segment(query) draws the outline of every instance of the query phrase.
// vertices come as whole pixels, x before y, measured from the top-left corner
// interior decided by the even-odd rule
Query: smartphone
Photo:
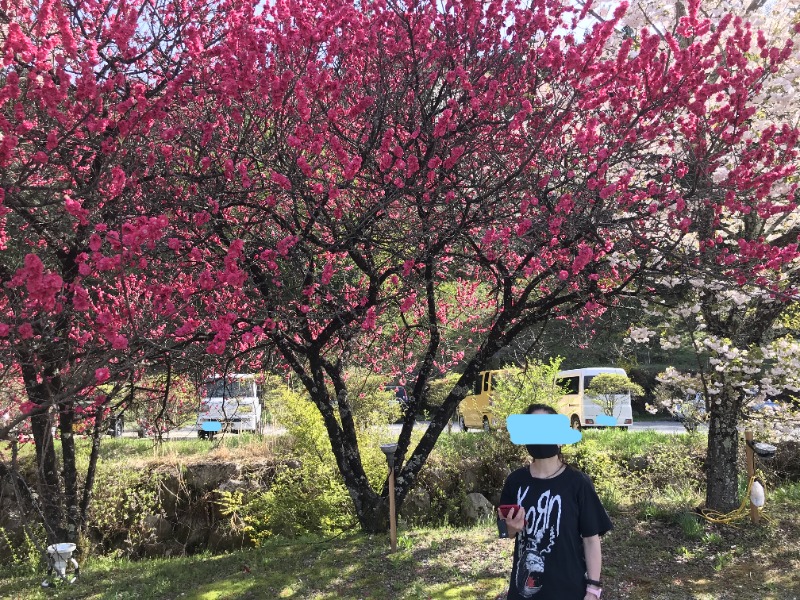
[[[521,506],[517,504],[512,504],[510,505],[500,505],[499,508],[501,514],[503,518],[512,518],[516,515],[518,510],[522,510]]]
[[[508,538],[508,532],[507,525],[505,520],[498,517],[497,520],[498,530],[498,534],[499,538]]]

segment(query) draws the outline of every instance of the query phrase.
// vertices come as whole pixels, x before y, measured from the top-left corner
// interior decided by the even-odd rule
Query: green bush
[[[617,494],[628,487],[623,477],[622,467],[617,456],[606,447],[601,440],[584,435],[584,437],[579,443],[563,447],[562,452],[566,461],[573,466],[587,474],[593,481],[599,495],[608,495],[618,498]]]
[[[421,407],[423,411],[433,412],[441,406],[460,378],[461,374],[453,372],[449,372],[439,379],[431,380],[428,385]]]
[[[348,400],[356,425],[362,429],[397,421],[401,415],[401,408],[395,400],[394,391],[386,391],[387,377],[382,375],[374,373],[365,369],[351,369],[346,372],[347,386],[349,391]],[[333,388],[330,391],[333,396]]]
[[[618,374],[608,373],[602,373],[593,377],[585,394],[592,396],[595,404],[600,407],[604,414],[616,417],[613,411],[615,404],[615,397],[619,394],[629,393],[631,397],[640,397],[644,395],[644,389],[639,385],[631,381],[627,376]]]
[[[164,514],[159,499],[160,475],[152,470],[122,467],[118,464],[103,464],[98,467],[94,494],[88,517],[91,538],[106,551],[116,547],[118,555],[135,556],[140,552],[142,545],[153,538],[154,533],[148,523],[150,517]]]
[[[286,468],[278,473],[267,491],[248,496],[240,492],[220,492],[220,505],[223,514],[230,518],[231,527],[244,533],[256,545],[273,536],[295,537],[307,534],[328,534],[349,528],[354,523],[350,499],[344,486],[328,472],[318,470],[306,464],[296,468]]]
[[[504,423],[510,414],[523,414],[530,404],[536,403],[549,405],[555,408],[557,402],[563,393],[559,386],[555,383],[555,377],[560,368],[561,358],[556,358],[545,364],[537,361],[530,362],[526,368],[505,368],[493,379],[492,412],[500,423]]]
[[[306,395],[285,388],[278,394],[273,394],[271,410],[278,424],[285,427],[291,440],[284,455],[276,457],[283,466],[278,470],[267,491],[247,494],[241,492],[221,493],[220,505],[224,514],[230,518],[231,526],[241,530],[257,545],[273,535],[292,537],[309,534],[329,534],[342,531],[353,526],[356,518],[350,496],[340,477],[325,426],[319,411]],[[362,464],[372,487],[380,487],[387,476],[385,458],[379,448],[389,430],[380,428],[392,414],[387,410],[386,395],[382,385],[365,386],[357,394],[358,400],[351,403],[357,426]]]
[[[33,526],[34,531],[23,530],[21,538],[15,539],[4,527],[0,527],[0,562],[10,575],[23,576],[34,574],[43,566],[43,550],[47,545],[45,532],[41,526]]]

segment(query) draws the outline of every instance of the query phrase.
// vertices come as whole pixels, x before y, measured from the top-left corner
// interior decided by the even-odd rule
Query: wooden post
[[[753,432],[750,430],[745,430],[745,437],[746,445],[745,449],[746,453],[746,463],[748,475],[748,481],[752,480],[755,475],[755,453],[752,447],[753,439]],[[760,515],[758,507],[753,504],[751,499],[749,499],[750,505],[750,515],[752,523],[757,524],[759,523]]]
[[[391,552],[396,552],[397,536],[396,524],[395,503],[395,480],[394,469],[392,465],[389,474],[389,501],[390,535],[390,540]]]

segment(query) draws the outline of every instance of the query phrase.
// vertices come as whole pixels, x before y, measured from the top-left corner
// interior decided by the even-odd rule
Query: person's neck
[[[536,459],[531,462],[530,469],[532,476],[539,478],[546,478],[555,474],[563,465],[560,456],[555,456],[543,459]]]

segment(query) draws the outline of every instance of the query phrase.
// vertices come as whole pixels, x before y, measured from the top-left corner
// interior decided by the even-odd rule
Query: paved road
[[[677,421],[653,421],[635,422],[630,429],[633,431],[640,431],[651,430],[663,433],[685,433],[684,427]],[[176,439],[197,439],[197,428],[193,423],[167,433],[164,437],[165,440]],[[282,428],[267,425],[265,428],[265,434],[272,435],[279,435],[286,431]],[[390,429],[395,435],[399,435],[402,425],[396,424],[390,425]],[[424,430],[428,425],[428,421],[417,421],[414,428]],[[123,437],[138,437],[135,431],[126,431]],[[460,432],[461,430],[457,424],[452,425],[452,432]]]
[[[165,433],[164,440],[183,439],[198,439],[198,430],[196,424],[190,424]],[[268,425],[265,425],[264,429],[265,429],[264,433],[268,435],[276,435],[284,433],[285,429]],[[123,433],[123,437],[130,438],[135,438],[139,437],[137,432],[127,430]]]
[[[650,430],[662,433],[685,433],[686,431],[682,424],[678,422],[669,420],[665,420],[663,421],[652,421],[634,422],[631,427],[631,431],[645,431]],[[462,431],[456,423],[453,426],[453,431]]]

